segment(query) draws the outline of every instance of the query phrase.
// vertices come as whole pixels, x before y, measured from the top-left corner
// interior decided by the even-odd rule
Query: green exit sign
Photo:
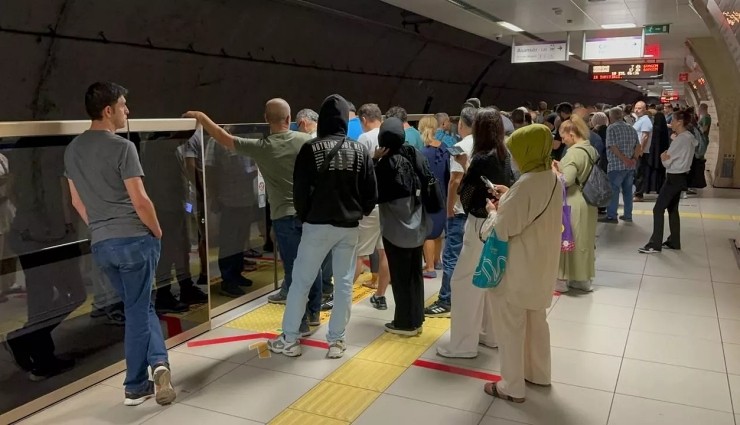
[[[661,25],[648,25],[644,27],[646,36],[647,35],[662,34],[668,34],[670,29],[670,25],[668,24],[663,24]]]

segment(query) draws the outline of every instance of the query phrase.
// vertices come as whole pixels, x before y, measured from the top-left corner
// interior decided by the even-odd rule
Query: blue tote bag
[[[473,284],[477,287],[484,289],[489,289],[497,287],[502,279],[505,271],[508,254],[508,242],[498,239],[494,230],[485,242],[479,263],[473,276]]]

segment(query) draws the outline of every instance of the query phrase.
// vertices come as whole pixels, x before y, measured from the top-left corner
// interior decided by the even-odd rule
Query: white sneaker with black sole
[[[661,251],[661,249],[657,249],[653,247],[650,245],[645,245],[647,246],[638,249],[639,252],[645,254],[651,254],[660,253]]]
[[[285,339],[285,335],[281,334],[277,339],[267,341],[267,346],[270,351],[277,354],[282,354],[289,357],[299,357],[302,353],[302,348],[300,342],[297,340],[293,342],[289,342]]]

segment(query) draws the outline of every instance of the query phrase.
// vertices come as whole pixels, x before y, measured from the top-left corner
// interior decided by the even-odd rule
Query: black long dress
[[[669,148],[670,140],[670,134],[664,114],[659,112],[654,116],[653,131],[651,141],[650,154],[650,158],[648,166],[645,170],[646,173],[644,177],[646,182],[645,193],[653,192],[658,193],[665,182],[666,176],[666,170],[661,161],[660,155]]]

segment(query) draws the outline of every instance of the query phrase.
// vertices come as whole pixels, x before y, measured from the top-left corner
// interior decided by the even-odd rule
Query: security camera
[[[503,36],[503,34],[499,34],[501,33],[497,34],[496,33],[495,38],[496,40],[500,40]]]

